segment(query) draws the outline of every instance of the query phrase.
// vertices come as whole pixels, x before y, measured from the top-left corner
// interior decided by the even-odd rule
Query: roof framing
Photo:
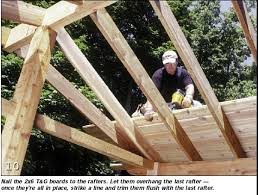
[[[163,170],[174,173],[181,169],[172,164],[163,164],[160,154],[151,145],[141,132],[138,124],[129,116],[80,50],[63,27],[90,14],[93,20],[122,62],[148,99],[156,109],[162,122],[166,127],[189,159],[199,161],[187,166],[193,165],[193,169],[197,170],[202,166],[210,165],[222,170],[226,173],[236,174],[219,167],[226,166],[234,166],[245,169],[242,165],[250,162],[251,168],[255,159],[236,160],[219,164],[208,162],[199,163],[202,158],[173,113],[170,112],[167,105],[140,62],[111,18],[105,7],[117,1],[61,1],[47,9],[42,8],[19,1],[10,1],[2,0],[2,18],[12,20],[23,23],[12,29],[2,27],[2,43],[5,51],[18,53],[22,57],[26,56],[21,74],[15,92],[12,103],[2,100],[2,104],[4,108],[4,113],[11,112],[15,114],[6,114],[7,118],[3,133],[2,161],[3,165],[7,162],[17,162],[21,167],[24,158],[34,120],[37,121],[34,125],[46,132],[53,135],[129,164],[147,169],[146,174],[166,174]],[[180,28],[166,1],[150,1],[154,10],[159,17],[162,23],[193,79],[232,152],[238,158],[247,157],[220,103],[214,93],[194,54]],[[113,142],[126,149],[145,156],[149,159],[159,162],[154,162],[88,135],[44,116],[39,115],[35,118],[41,91],[45,78],[60,92],[82,113],[100,128]],[[67,58],[97,95],[111,114],[116,119],[116,123],[112,122],[104,115],[64,78],[53,66],[49,65],[51,54],[50,50],[55,40],[55,34],[54,30],[58,33],[57,40]],[[235,8],[252,52],[256,60],[256,46],[251,27],[250,19],[247,15],[246,9],[238,0]],[[20,174],[21,169],[8,172],[2,168],[2,174]],[[207,168],[207,174],[213,173],[211,169]],[[189,169],[186,174],[190,174],[194,171]]]
[[[191,48],[180,27],[167,2],[165,1],[158,0],[156,1],[149,1],[155,11],[168,34],[171,40],[176,48],[188,71],[195,83],[197,87],[209,109],[216,122],[224,137],[231,149],[235,156],[239,158],[246,157],[246,155],[240,143],[221,106],[200,65]]]

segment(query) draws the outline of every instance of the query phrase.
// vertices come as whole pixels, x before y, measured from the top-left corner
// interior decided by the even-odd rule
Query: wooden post
[[[30,47],[27,55],[14,93],[13,102],[15,102],[15,109],[13,115],[7,115],[6,122],[2,134],[2,175],[20,175],[31,132],[43,85],[45,81],[46,74],[51,56],[51,49],[53,46],[55,41],[56,33],[46,27],[41,26],[37,29],[35,34],[32,39]]]

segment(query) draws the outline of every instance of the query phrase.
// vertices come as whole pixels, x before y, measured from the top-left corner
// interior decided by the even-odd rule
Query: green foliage
[[[251,96],[256,96],[256,85],[253,81],[249,80],[247,80],[239,81],[234,78],[230,80],[227,82],[226,87],[217,88],[216,91],[218,95],[219,99],[223,99],[230,100],[238,99]]]

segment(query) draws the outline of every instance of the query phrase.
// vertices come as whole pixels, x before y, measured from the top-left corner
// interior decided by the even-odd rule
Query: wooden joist
[[[33,37],[29,49],[28,53],[24,61],[24,63],[14,94],[13,100],[15,103],[15,108],[13,114],[7,116],[5,125],[2,134],[2,175],[20,175],[21,169],[27,148],[28,143],[33,124],[34,119],[38,105],[48,66],[51,56],[51,49],[54,45],[56,33],[55,32],[44,27],[39,27]],[[7,168],[8,163],[18,163],[20,168],[14,170],[8,171]]]
[[[182,175],[193,175],[197,176],[206,175],[222,175],[220,176],[229,175],[256,175],[257,173],[256,158],[242,158],[238,159],[221,161],[216,160],[212,161],[200,161],[175,163],[159,163],[153,171],[145,169],[137,168],[132,168],[126,169],[130,174],[137,175],[157,175],[161,176]]]
[[[203,98],[216,122],[224,137],[231,149],[233,153],[236,157],[240,158],[247,157],[236,135],[225,114],[220,104],[201,67],[191,48],[180,27],[167,2],[165,1],[158,0],[156,1],[149,1],[160,20],[173,43],[177,50],[180,56],[183,61],[185,66],[190,74]]]
[[[257,43],[256,32],[250,18],[248,14],[246,5],[244,0],[232,0],[232,3],[235,10],[238,18],[242,27],[244,34],[247,40],[247,43],[250,49],[253,56],[253,58],[257,65]]]
[[[25,24],[21,24],[17,26],[10,30],[10,33],[4,47],[4,50],[10,53],[20,48],[25,45],[29,44],[32,38],[34,33],[35,33],[36,27],[31,25]],[[4,31],[5,29],[1,30]]]
[[[34,122],[34,126],[40,129],[44,132],[67,141],[78,145],[96,152],[107,156],[116,160],[121,161],[125,163],[133,166],[151,169],[153,168],[153,162],[142,157],[132,153],[113,145],[93,137],[82,132],[77,129],[73,128],[51,119],[48,117],[43,115],[37,114]],[[2,114],[7,117],[11,115],[15,111],[16,104],[8,101],[2,98]]]
[[[152,159],[156,161],[162,161],[157,152],[146,142],[144,138],[139,131],[128,114],[104,82],[81,51],[69,35],[64,29],[60,29],[58,32],[57,40],[61,48],[65,55],[81,76],[91,89],[95,92],[98,97],[102,102],[107,109],[116,120],[119,124],[115,128],[120,129],[120,133],[129,138],[135,146],[131,147],[138,148],[147,158]]]
[[[101,9],[90,15],[92,19],[95,23],[106,39],[117,55],[129,72],[143,92],[147,98],[152,104],[158,112],[164,123],[166,125],[177,142],[182,149],[190,160],[201,160],[201,157],[188,137],[174,116],[170,111],[165,101],[162,97],[158,90],[155,86],[151,79],[138,59],[121,33],[108,13],[105,9]]]

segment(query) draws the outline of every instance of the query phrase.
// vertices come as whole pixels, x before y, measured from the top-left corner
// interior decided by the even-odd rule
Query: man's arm
[[[183,100],[182,105],[184,108],[187,108],[191,106],[193,100],[194,92],[194,85],[192,84],[190,84],[185,87],[186,93],[186,94]]]
[[[190,84],[185,87],[186,93],[186,97],[188,95],[193,97],[194,95],[194,85],[192,84]]]

